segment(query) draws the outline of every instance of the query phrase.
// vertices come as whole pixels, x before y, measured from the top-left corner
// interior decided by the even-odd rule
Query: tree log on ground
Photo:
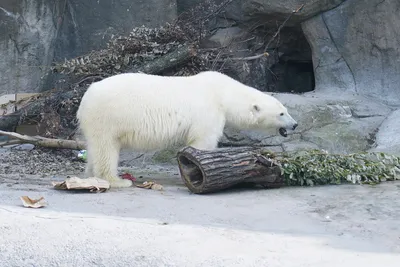
[[[198,194],[210,193],[227,189],[242,183],[252,183],[261,185],[270,188],[276,188],[286,185],[280,168],[276,161],[263,156],[260,149],[248,147],[223,148],[213,151],[207,151],[199,150],[189,146],[184,148],[178,152],[177,157],[181,177],[185,184],[191,192]]]
[[[32,101],[15,112],[7,115],[0,116],[0,130],[5,131],[14,131],[15,127],[27,120],[34,120],[39,121],[42,114],[46,113],[50,105],[56,110],[64,103],[80,101],[87,88],[86,86],[82,87],[77,86],[75,90],[60,91],[52,90],[41,94],[32,98]],[[149,74],[159,74],[165,71],[183,64],[196,55],[196,50],[192,45],[188,45],[177,48],[177,49],[146,64],[136,69],[131,70],[131,72],[141,72]],[[105,78],[100,75],[86,77],[84,80],[88,80],[91,79],[91,82]]]

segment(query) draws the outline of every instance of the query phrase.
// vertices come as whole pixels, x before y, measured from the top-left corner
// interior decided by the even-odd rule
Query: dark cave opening
[[[312,60],[305,60],[301,61],[295,60],[284,60],[280,59],[275,65],[271,67],[269,77],[270,82],[268,86],[268,91],[273,92],[286,93],[301,93],[310,92],[315,89],[315,79],[313,65]]]
[[[267,91],[281,93],[297,93],[299,94],[313,91],[315,88],[315,79],[311,48],[300,26],[296,26],[294,27],[288,27],[283,29],[280,36],[280,40],[276,45],[279,55],[274,63],[269,69],[269,73],[267,75]]]

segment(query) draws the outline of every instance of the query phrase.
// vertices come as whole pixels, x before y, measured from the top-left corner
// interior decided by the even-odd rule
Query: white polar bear
[[[294,130],[297,126],[297,122],[290,116],[287,110],[276,98],[241,83],[221,73],[212,71],[208,71],[187,77],[169,77],[136,73],[119,74],[94,83],[88,88],[81,101],[77,114],[80,127],[87,143],[88,156],[86,170],[86,177],[94,176],[108,180],[112,187],[128,187],[132,185],[131,181],[118,178],[117,171],[120,149],[129,148],[143,152],[166,148],[178,144],[189,145],[198,149],[211,150],[217,148],[218,141],[223,134],[224,126],[228,124],[239,129],[262,129],[266,130],[275,129],[283,136],[287,136],[286,129]]]

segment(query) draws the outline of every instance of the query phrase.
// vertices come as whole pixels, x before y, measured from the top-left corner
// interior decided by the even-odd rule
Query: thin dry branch
[[[220,60],[216,59],[216,62],[224,62],[228,59],[228,60],[241,61],[249,61],[258,59],[264,57],[268,57],[269,55],[269,53],[265,52],[264,53],[252,56],[244,57],[233,57],[229,58],[222,60]]]
[[[249,61],[269,56],[269,53],[268,52],[264,52],[264,53],[258,55],[245,57],[235,57],[231,58],[232,60],[243,61]]]

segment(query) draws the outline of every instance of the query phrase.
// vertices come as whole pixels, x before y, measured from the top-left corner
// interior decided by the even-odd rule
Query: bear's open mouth
[[[287,137],[287,130],[284,128],[279,128],[279,134],[284,137]]]

